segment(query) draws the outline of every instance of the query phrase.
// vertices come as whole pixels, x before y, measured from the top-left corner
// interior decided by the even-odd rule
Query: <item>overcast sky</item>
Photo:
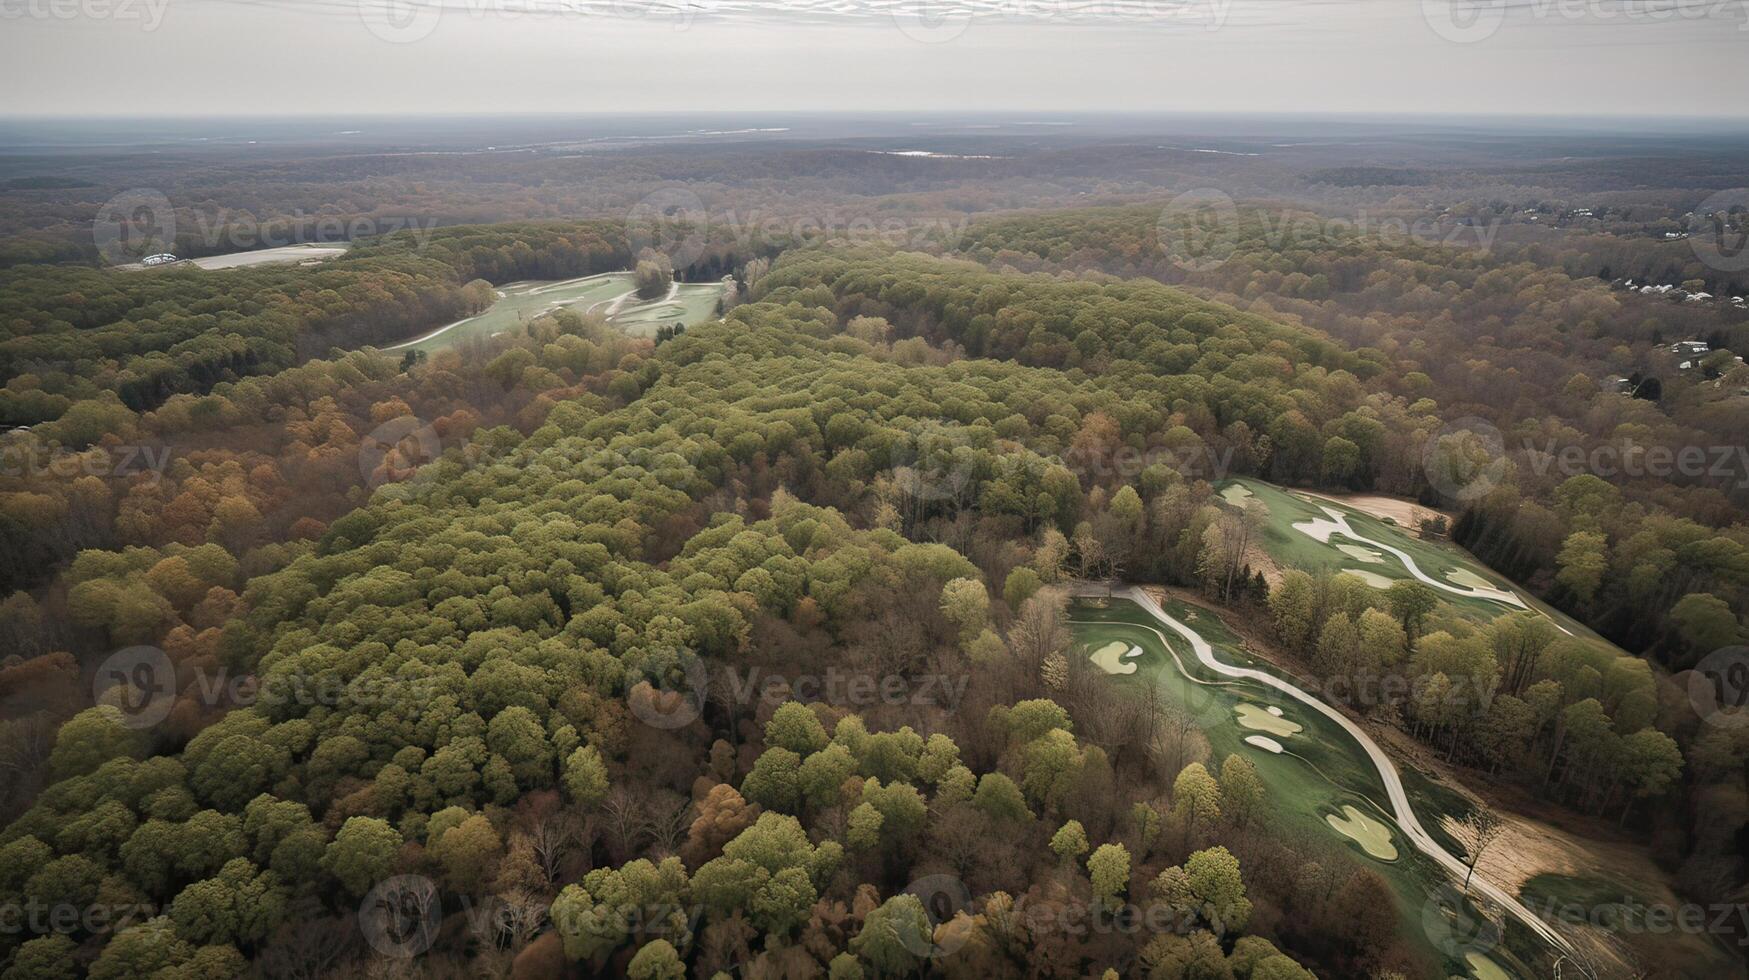
[[[684,9],[642,0],[416,0],[265,0],[0,0],[0,72],[9,114],[64,115],[717,110],[1158,110],[1742,116],[1749,113],[1749,0],[1059,0],[699,0]]]

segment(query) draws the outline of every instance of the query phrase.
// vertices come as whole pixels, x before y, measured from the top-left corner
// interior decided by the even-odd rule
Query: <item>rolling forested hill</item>
[[[372,319],[352,347],[383,340],[393,324],[465,309],[470,282],[582,274],[620,259],[612,239],[510,227],[450,230],[429,255],[363,248],[323,269],[130,279],[98,271],[15,266],[8,352],[76,333],[119,372],[51,371],[7,388],[9,411],[48,412],[24,444],[109,458],[123,444],[168,448],[169,463],[147,471],[8,475],[0,501],[16,552],[0,627],[23,656],[1,670],[8,810],[0,841],[0,897],[16,906],[125,908],[128,921],[7,934],[8,978],[369,974],[385,951],[414,951],[420,968],[538,977],[622,972],[634,977],[992,975],[1220,977],[1445,976],[1452,952],[1397,927],[1403,887],[1337,840],[1278,832],[1256,767],[1241,754],[1214,758],[1190,714],[1168,716],[1151,687],[1114,685],[1071,646],[1069,584],[1121,576],[1179,586],[1272,638],[1297,669],[1396,674],[1421,684],[1509,684],[1516,707],[1404,697],[1365,707],[1368,718],[1561,808],[1635,822],[1669,868],[1731,866],[1723,880],[1680,880],[1708,900],[1741,888],[1733,841],[1745,797],[1739,736],[1703,727],[1667,677],[1599,641],[1555,638],[1510,615],[1479,624],[1410,589],[1379,593],[1342,576],[1297,575],[1285,591],[1253,569],[1243,511],[1222,504],[1217,484],[1237,474],[1304,486],[1422,494],[1447,418],[1436,368],[1398,337],[1371,344],[1141,278],[1004,268],[1008,245],[971,260],[869,247],[795,248],[748,282],[750,301],[661,343],[624,336],[566,309],[479,348],[406,361],[369,351],[313,360],[286,351],[342,327],[307,310],[356,287]],[[1653,608],[1742,603],[1744,528],[1711,526],[1578,482],[1501,487],[1548,511],[1560,549],[1603,553],[1587,602],[1622,593]],[[162,346],[140,331],[134,304],[187,278],[199,286],[160,327],[204,346],[237,322],[262,360],[140,388]],[[429,932],[377,933],[373,902],[455,910]],[[1641,580],[1660,550],[1694,571],[1678,597]],[[1685,665],[1705,646],[1675,611],[1658,649]],[[965,914],[925,906],[914,885],[944,879],[965,890]],[[1459,523],[1480,538],[1500,502],[1487,498]],[[1541,965],[1549,951],[1513,934],[1513,955]],[[116,413],[81,434],[81,405]],[[398,292],[377,277],[426,276]]]

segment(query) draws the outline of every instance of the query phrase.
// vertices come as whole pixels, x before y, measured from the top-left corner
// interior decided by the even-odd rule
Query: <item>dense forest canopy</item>
[[[9,468],[0,473],[0,906],[121,910],[113,921],[25,919],[0,937],[0,978],[376,976],[390,961],[419,976],[1129,976],[1257,979],[1444,977],[1475,966],[1418,924],[1431,908],[1425,867],[1289,823],[1253,740],[1219,752],[1193,707],[1086,654],[1086,618],[1113,615],[1112,582],[1146,583],[1236,660],[1308,686],[1382,741],[1425,799],[1462,798],[1466,818],[1430,831],[1487,878],[1490,819],[1604,840],[1683,902],[1730,905],[1748,888],[1749,736],[1701,710],[1692,667],[1743,640],[1749,576],[1743,485],[1728,473],[1580,473],[1549,462],[1567,447],[1665,449],[1741,442],[1744,324],[1727,304],[1672,302],[1610,284],[1665,260],[1629,240],[1678,214],[1695,176],[1676,172],[1639,209],[1595,207],[1575,235],[1433,242],[1324,222],[1324,211],[1372,203],[1455,227],[1594,190],[1612,162],[1517,168],[1355,165],[1321,155],[1246,167],[1228,254],[1212,265],[1175,255],[1160,189],[1209,171],[1196,153],[1162,147],[1014,143],[928,163],[861,148],[626,153],[602,163],[606,205],[568,158],[529,152],[488,185],[446,154],[288,160],[288,172],[331,167],[342,211],[379,215],[424,199],[450,201],[435,224],[361,240],[321,264],[129,271],[95,266],[65,227],[102,182],[21,185],[0,202],[0,227],[28,230],[0,270],[0,409]],[[1285,559],[1249,487],[1313,505],[1389,500],[1400,540],[1477,558],[1525,590],[1512,609]],[[637,338],[584,308],[549,309],[425,357],[381,349],[493,306],[503,285],[623,271],[651,298],[676,283],[735,281],[719,317]],[[995,211],[939,234],[886,242],[816,224],[660,214],[689,254],[657,255],[637,222],[595,218],[665,180],[687,180],[755,213],[795,180],[797,201],[860,199],[916,222]],[[1595,975],[1693,976],[1726,943],[1634,933],[1560,950],[1471,895],[1455,902],[1505,920],[1495,955],[1538,977],[1577,952]],[[314,191],[213,165],[181,179],[236,207],[294,208]],[[1707,337],[1705,366],[1678,370],[1669,343]],[[1584,234],[1610,236],[1612,276],[1588,267]],[[385,905],[433,928],[384,935]]]

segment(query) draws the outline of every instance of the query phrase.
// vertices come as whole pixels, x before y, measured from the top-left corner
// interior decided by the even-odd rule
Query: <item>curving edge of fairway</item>
[[[1454,879],[1462,880],[1470,870],[1461,860],[1443,848],[1424,828],[1412,808],[1399,771],[1384,750],[1358,725],[1331,705],[1278,677],[1260,670],[1232,666],[1216,658],[1212,647],[1202,635],[1166,612],[1156,599],[1139,586],[1132,585],[1120,590],[1093,584],[1082,584],[1074,589],[1072,594],[1127,599],[1189,643],[1199,663],[1222,676],[1261,683],[1284,693],[1335,722],[1364,749],[1386,787],[1395,823],[1414,847],[1443,867]],[[1471,880],[1471,886],[1503,909],[1575,964],[1584,963],[1577,950],[1562,934],[1532,912],[1520,900],[1478,874]]]

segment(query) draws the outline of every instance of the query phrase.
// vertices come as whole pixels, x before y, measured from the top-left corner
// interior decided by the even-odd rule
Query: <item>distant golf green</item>
[[[1089,656],[1093,663],[1109,674],[1131,674],[1136,670],[1136,663],[1124,660],[1127,653],[1132,659],[1140,654],[1139,648],[1121,641],[1112,641],[1093,651]]]
[[[1392,835],[1386,824],[1363,813],[1353,805],[1343,805],[1340,814],[1330,814],[1326,816],[1327,822],[1340,833],[1354,840],[1368,855],[1383,861],[1395,861],[1398,852],[1392,840]]]
[[[1249,702],[1242,702],[1234,707],[1240,725],[1248,729],[1263,732],[1278,739],[1287,738],[1301,731],[1303,726]]]
[[[720,283],[700,284],[679,284],[666,296],[653,301],[637,302],[634,297],[612,315],[612,322],[632,335],[652,337],[661,325],[691,325],[709,320],[716,314],[717,304],[724,290]]]
[[[694,325],[713,318],[724,289],[723,283],[673,284],[666,295],[654,300],[640,300],[635,293],[635,276],[630,272],[611,272],[565,281],[512,283],[499,290],[499,299],[486,311],[441,327],[404,342],[382,348],[386,352],[418,351],[429,354],[518,331],[539,315],[566,308],[579,312],[604,314],[610,322],[634,336],[653,336],[661,325]]]

